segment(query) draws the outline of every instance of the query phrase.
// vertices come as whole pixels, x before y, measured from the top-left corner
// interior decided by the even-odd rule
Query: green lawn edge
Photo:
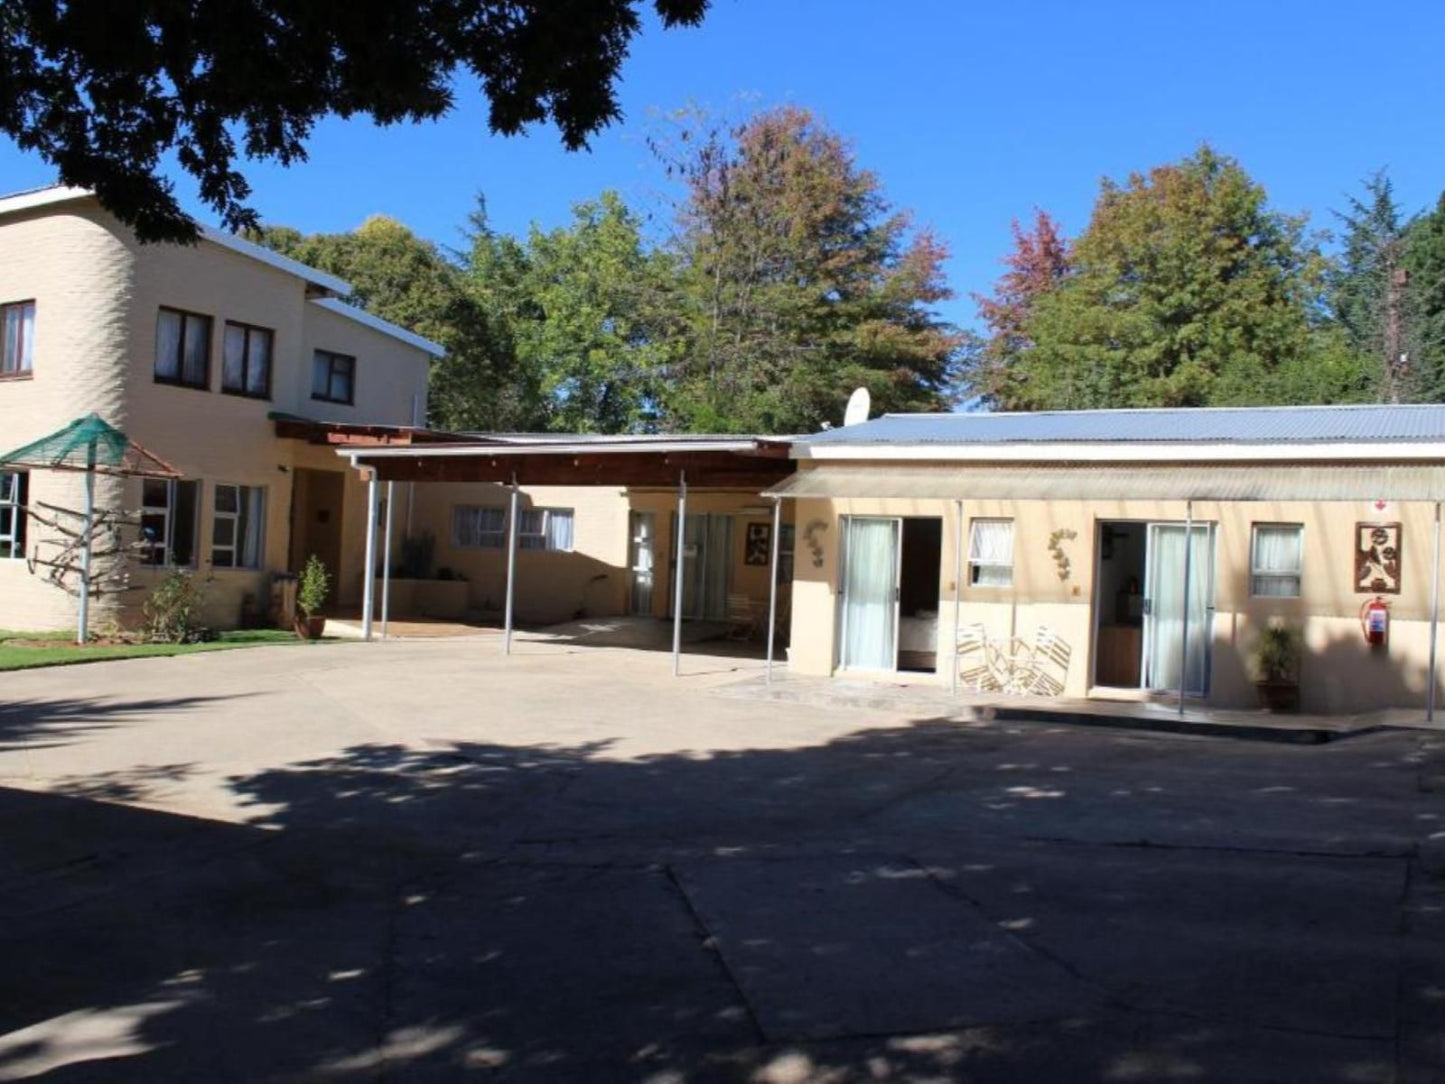
[[[35,633],[0,631],[0,672],[142,658],[170,657],[222,650],[233,650],[251,647],[327,643],[335,640],[305,641],[284,630],[243,630],[220,634],[219,640],[188,644],[155,644],[109,645],[80,650],[69,646],[70,634],[55,632]],[[4,641],[16,639],[55,640],[58,646],[14,646]]]

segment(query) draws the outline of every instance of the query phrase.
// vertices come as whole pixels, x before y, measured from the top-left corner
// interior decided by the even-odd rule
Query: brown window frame
[[[357,357],[353,355],[349,355],[325,349],[318,348],[313,351],[313,367],[311,400],[343,405],[355,405]],[[349,366],[349,380],[350,396],[346,398],[337,397],[329,393],[336,375],[336,362],[346,362]],[[324,359],[327,365],[327,382],[328,394],[318,394],[315,388],[315,366]]]
[[[38,314],[38,305],[36,299],[29,298],[10,302],[0,303],[0,365],[3,365],[5,347],[4,330],[7,322],[6,316],[11,308],[22,308],[28,306]],[[0,381],[21,380],[32,379],[34,374],[33,341],[30,345],[32,350],[31,367],[24,369],[17,369],[12,372],[0,371]],[[21,350],[22,355],[25,345],[22,332]],[[38,315],[32,315],[32,323],[38,319]]]
[[[225,320],[223,330],[220,392],[224,394],[259,400],[271,400],[272,392],[276,362],[276,336],[275,329],[234,320]],[[270,337],[270,343],[265,389],[263,394],[247,390],[248,378],[249,341],[252,333],[262,333]],[[240,388],[230,388],[226,386],[225,360],[225,330],[233,327],[245,331],[242,355],[242,379]]]
[[[157,384],[209,391],[210,385],[215,320],[212,315],[179,308],[174,306],[160,305],[158,309],[157,324],[161,313],[171,313],[181,317],[181,333],[177,343],[177,378],[162,377],[155,369],[155,361],[153,357],[153,379]],[[194,382],[184,379],[185,361],[186,323],[192,319],[206,322],[204,374],[201,382]]]

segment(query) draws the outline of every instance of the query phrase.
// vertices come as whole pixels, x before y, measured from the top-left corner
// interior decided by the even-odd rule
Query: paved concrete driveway
[[[444,1079],[468,1074],[505,1080],[1431,1081],[1445,1079],[1445,887],[1438,839],[1445,810],[1433,737],[1391,733],[1309,748],[1027,725],[982,725],[759,702],[718,694],[751,663],[694,657],[676,682],[664,654],[526,643],[508,660],[491,639],[263,649],[5,675],[0,718],[0,1080]]]

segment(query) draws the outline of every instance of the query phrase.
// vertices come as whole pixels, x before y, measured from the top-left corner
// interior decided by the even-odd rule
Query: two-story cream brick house
[[[429,363],[443,351],[435,344],[346,304],[347,283],[227,234],[206,228],[194,246],[143,245],[84,190],[52,188],[0,198],[0,450],[23,445],[92,410],[183,471],[181,482],[105,478],[98,487],[98,504],[139,514],[145,546],[127,560],[135,590],[104,598],[91,610],[95,624],[130,615],[167,565],[208,571],[208,617],[218,624],[236,624],[246,607],[266,608],[272,573],[296,568],[309,552],[319,552],[337,572],[342,603],[360,596],[362,569],[358,540],[366,529],[360,482],[331,449],[285,418],[298,417],[404,439],[424,417]],[[75,601],[29,569],[24,558],[41,526],[20,511],[24,503],[80,507],[80,479],[75,475],[36,471],[0,475],[0,628],[55,628],[74,621]]]

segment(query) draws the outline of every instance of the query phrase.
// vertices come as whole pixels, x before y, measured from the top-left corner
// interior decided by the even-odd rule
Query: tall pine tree
[[[1330,298],[1332,310],[1351,348],[1370,361],[1378,373],[1382,398],[1396,402],[1413,397],[1415,380],[1410,359],[1412,313],[1405,256],[1409,223],[1403,219],[1389,177],[1382,169],[1364,182],[1364,198],[1350,196],[1348,210],[1334,213],[1344,227],[1341,251],[1331,278]]]

